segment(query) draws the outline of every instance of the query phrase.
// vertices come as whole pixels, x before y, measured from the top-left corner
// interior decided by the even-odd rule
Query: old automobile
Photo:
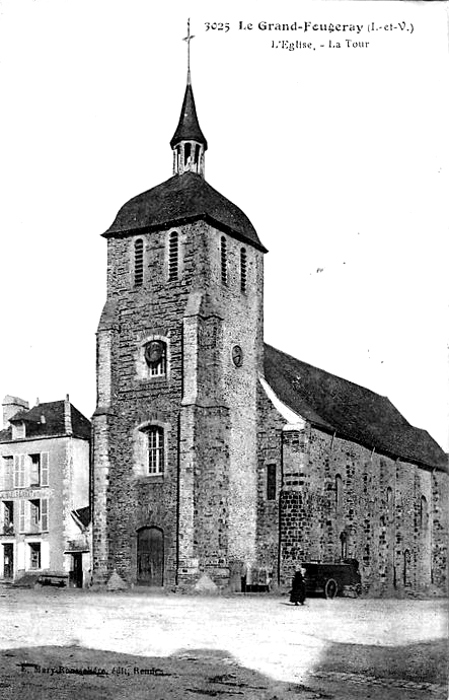
[[[304,577],[307,595],[314,594],[324,594],[325,598],[332,599],[338,595],[352,597],[356,597],[362,592],[361,579],[358,561],[354,559],[345,559],[340,563],[306,562],[302,564],[303,570],[305,569]]]

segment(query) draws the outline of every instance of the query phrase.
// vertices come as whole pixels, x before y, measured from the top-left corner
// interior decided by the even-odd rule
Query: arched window
[[[426,531],[428,524],[428,511],[427,500],[425,496],[421,496],[420,513],[420,527],[422,531]]]
[[[348,540],[347,533],[343,531],[340,535],[341,551],[341,557],[342,559],[346,559],[348,555]]]
[[[227,251],[226,238],[222,235],[221,242],[221,279],[223,284],[227,284]]]
[[[163,428],[157,426],[151,426],[147,428],[148,450],[148,474],[164,474],[164,469],[165,452],[164,447],[164,433]]]
[[[171,231],[169,238],[169,258],[168,262],[169,276],[169,280],[172,281],[178,279],[179,257],[179,252],[178,248],[179,238],[177,231]]]
[[[247,255],[246,251],[243,247],[240,252],[240,281],[241,291],[246,294],[247,278]]]
[[[137,239],[134,244],[134,286],[142,286],[143,282],[143,239]]]
[[[410,552],[407,548],[403,554],[403,582],[404,586],[410,585],[410,575],[411,557]]]
[[[338,473],[335,478],[335,496],[336,508],[337,514],[341,512],[342,505],[343,499],[343,494],[342,490],[343,490],[342,478]]]
[[[149,368],[149,372],[150,376],[162,376],[166,374],[167,368],[167,344],[160,340],[154,340],[145,345],[144,352],[145,360]]]

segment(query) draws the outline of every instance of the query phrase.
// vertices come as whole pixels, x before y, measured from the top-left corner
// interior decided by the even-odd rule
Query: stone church
[[[97,332],[97,407],[93,417],[93,582],[103,585],[114,571],[127,583],[170,587],[193,584],[206,574],[218,587],[229,588],[235,571],[247,570],[248,583],[260,581],[260,572],[266,572],[273,586],[287,584],[296,567],[304,561],[338,562],[350,557],[359,561],[364,590],[379,594],[399,589],[445,591],[447,584],[448,485],[447,456],[426,431],[412,427],[385,397],[292,357],[264,343],[263,320],[264,246],[246,214],[207,183],[204,173],[207,144],[197,116],[189,71],[179,122],[170,143],[173,153],[173,177],[126,202],[104,235],[108,245],[107,297]]]

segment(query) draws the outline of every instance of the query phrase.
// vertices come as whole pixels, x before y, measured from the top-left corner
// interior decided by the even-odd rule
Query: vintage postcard
[[[113,1],[0,0],[1,178],[0,238],[2,321],[0,376],[3,422],[0,428],[0,611],[2,626],[0,687],[4,698],[175,698],[217,696],[267,700],[292,697],[421,699],[447,696],[449,354],[447,273],[449,118],[447,3],[350,1],[207,3]]]

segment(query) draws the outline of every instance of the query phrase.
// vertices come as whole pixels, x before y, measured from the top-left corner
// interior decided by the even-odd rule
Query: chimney
[[[65,432],[68,436],[73,434],[72,422],[71,417],[71,407],[68,393],[64,402],[64,424]]]
[[[26,401],[17,397],[6,395],[4,398],[2,405],[3,407],[3,428],[7,428],[10,424],[10,419],[16,414],[20,411],[27,410],[29,409],[29,403]]]

